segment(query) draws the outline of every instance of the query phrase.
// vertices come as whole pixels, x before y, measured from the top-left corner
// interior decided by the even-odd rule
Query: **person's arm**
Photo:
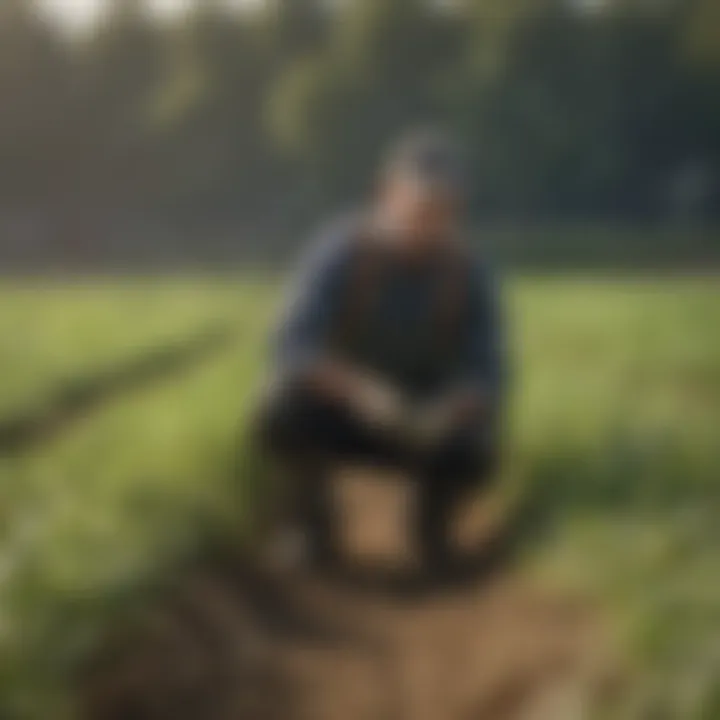
[[[342,291],[348,275],[350,248],[344,238],[335,232],[325,233],[302,261],[300,269],[293,281],[289,294],[285,301],[275,342],[275,356],[278,369],[283,379],[295,381],[309,379],[326,362],[330,348],[333,330],[342,301]]]
[[[497,416],[503,401],[506,371],[505,360],[503,322],[498,290],[486,272],[480,267],[474,267],[469,282],[465,326],[459,355],[452,373],[453,377],[441,395],[419,409],[411,419],[411,436],[416,446],[433,447],[457,431],[484,427],[492,429],[496,424]]]
[[[276,345],[279,370],[283,380],[301,384],[316,393],[334,401],[345,404],[371,421],[386,425],[397,410],[398,399],[392,388],[386,387],[376,378],[372,378],[333,353],[332,341],[338,320],[337,312],[342,312],[348,282],[351,282],[351,265],[354,257],[351,240],[343,236],[331,234],[322,239],[303,264],[284,311]]]
[[[437,422],[448,431],[457,426],[494,423],[502,404],[506,377],[503,319],[499,291],[494,281],[483,267],[478,266],[472,268],[468,291],[468,304],[464,334],[465,338],[461,348],[461,356],[456,367],[455,379],[442,397],[434,405],[434,413],[441,419]]]

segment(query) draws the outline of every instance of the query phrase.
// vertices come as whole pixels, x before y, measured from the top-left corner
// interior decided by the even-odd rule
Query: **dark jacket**
[[[485,265],[468,256],[456,281],[463,286],[457,301],[462,303],[457,329],[449,337],[438,318],[438,261],[410,264],[398,258],[387,258],[380,272],[376,272],[361,311],[362,317],[353,319],[353,340],[344,350],[354,364],[376,372],[409,394],[416,396],[430,395],[459,385],[479,388],[499,405],[503,392],[505,373],[504,342],[496,287]],[[284,311],[276,346],[276,361],[282,373],[294,373],[311,364],[321,356],[334,351],[338,328],[352,320],[343,316],[353,301],[348,296],[358,284],[354,279],[361,245],[359,221],[354,220],[334,226],[323,234],[305,262]]]

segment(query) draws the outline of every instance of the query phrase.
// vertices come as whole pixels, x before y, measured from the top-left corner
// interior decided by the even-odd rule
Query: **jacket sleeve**
[[[472,268],[469,289],[468,324],[462,362],[462,375],[466,384],[476,388],[488,397],[494,412],[499,411],[503,402],[507,383],[507,360],[505,322],[500,291],[496,280],[484,266],[477,264]]]
[[[322,235],[303,261],[284,305],[275,339],[275,356],[278,369],[282,375],[301,373],[313,365],[328,349],[330,339],[341,304],[349,260],[349,243],[341,233],[330,231]]]

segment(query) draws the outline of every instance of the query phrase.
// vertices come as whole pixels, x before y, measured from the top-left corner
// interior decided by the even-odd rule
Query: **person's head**
[[[391,150],[383,166],[377,203],[380,220],[394,241],[413,249],[424,250],[454,240],[462,211],[464,188],[464,177],[459,150],[449,138],[440,132],[429,130],[421,130],[409,134],[400,140]]]

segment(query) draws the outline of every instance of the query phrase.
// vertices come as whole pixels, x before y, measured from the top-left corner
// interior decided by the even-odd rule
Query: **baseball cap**
[[[384,172],[387,177],[401,178],[420,185],[427,190],[440,190],[445,192],[464,193],[467,180],[459,146],[450,136],[438,130],[432,129],[413,130],[400,138],[387,155],[384,166]]]

